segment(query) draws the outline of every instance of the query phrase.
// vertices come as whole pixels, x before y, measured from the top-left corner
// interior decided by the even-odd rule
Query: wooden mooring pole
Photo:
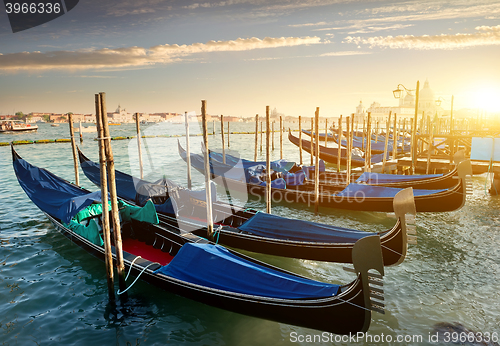
[[[385,173],[385,169],[387,158],[388,149],[389,135],[390,125],[391,115],[391,111],[389,111],[388,119],[387,120],[386,125],[386,129],[385,138],[383,159],[382,166],[382,173]]]
[[[124,294],[126,289],[125,278],[125,269],[123,257],[121,230],[117,198],[115,175],[114,160],[111,144],[111,139],[108,124],[106,104],[106,94],[102,92],[100,93],[101,103],[101,109],[102,125],[104,133],[104,146],[106,157],[106,165],[109,182],[109,188],[111,204],[114,241],[116,260],[116,265],[119,283],[120,294]]]
[[[314,149],[315,157],[315,164],[314,171],[315,177],[314,177],[315,199],[315,215],[318,215],[319,207],[319,143],[319,107],[316,108],[315,117],[315,151]],[[312,136],[311,139],[312,141]]]
[[[337,172],[340,172],[341,170],[341,162],[342,144],[341,146],[343,134],[342,129],[342,115],[340,115],[338,122],[338,138],[337,142],[338,146],[337,154],[338,152],[337,161]]]
[[[189,122],[187,112],[185,112],[185,121],[186,141],[186,150],[187,160],[186,159],[187,166],[187,186],[190,191],[192,187],[191,176],[191,168],[190,147],[189,126]],[[142,161],[141,163],[141,173],[142,171]]]
[[[346,185],[350,185],[351,165],[351,129],[350,118],[348,115],[346,118]]]
[[[106,156],[104,146],[104,133],[102,124],[101,107],[101,99],[99,94],[95,94],[96,123],[98,136],[99,154],[100,176],[102,211],[102,225],[104,241],[106,274],[108,287],[109,298],[111,301],[115,301],[114,286],[114,279],[113,262],[111,241],[109,223],[107,179],[106,168]]]
[[[301,120],[301,116],[299,116],[299,149],[300,161],[300,165],[304,164],[303,163],[302,143],[302,135]]]
[[[209,156],[208,138],[207,123],[206,104],[206,100],[202,100],[201,112],[202,116],[203,138],[205,148],[204,155],[205,186],[206,192],[206,204],[207,226],[207,232],[208,238],[213,240],[214,238],[213,224],[212,211],[211,188]],[[221,130],[223,131],[223,127]]]
[[[222,149],[223,162],[224,164],[226,163],[225,150],[225,146],[224,129],[224,117],[225,116],[221,115],[221,131]]]
[[[259,122],[258,117],[259,119],[258,113],[255,117],[255,144],[254,149],[255,147],[254,156],[254,161],[257,161],[257,157],[258,139],[258,126]]]
[[[139,113],[135,113],[136,130],[137,138],[138,152],[138,156],[140,171],[140,177],[142,180],[144,176],[143,171],[142,151],[141,142],[141,134],[140,130]]]
[[[371,172],[371,112],[367,112],[366,136],[367,142],[366,141],[365,161],[365,167],[364,172]]]
[[[271,174],[270,153],[270,117],[269,106],[266,106],[266,211],[269,215],[271,212]]]
[[[280,116],[280,159],[283,159],[283,123],[282,116]]]
[[[411,140],[411,148],[412,156],[411,154],[412,162],[412,174],[415,174],[415,172],[417,161],[417,140],[416,133],[412,133]],[[416,132],[417,124],[418,113],[419,93],[419,81],[417,81],[416,90],[415,111],[413,122],[414,126],[412,127],[416,130],[412,132]]]
[[[314,160],[313,149],[314,151],[313,144],[313,138],[314,140],[313,132],[314,122],[314,118],[311,118],[311,125],[310,129],[311,133],[310,138],[310,155],[311,153],[310,159],[311,157],[310,163],[312,167],[314,164]]]
[[[74,164],[75,178],[75,184],[79,186],[79,177],[78,162],[78,158],[75,140],[74,136],[73,119],[73,115],[72,113],[68,113],[68,118],[71,142],[73,155]],[[80,135],[81,133],[81,126],[80,128]]]

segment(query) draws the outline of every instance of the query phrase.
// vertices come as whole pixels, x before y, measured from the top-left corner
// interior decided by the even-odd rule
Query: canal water
[[[442,323],[461,323],[467,330],[498,337],[500,329],[500,198],[485,193],[486,175],[473,176],[474,191],[461,210],[447,213],[422,213],[417,216],[418,245],[410,245],[408,258],[399,266],[386,268],[384,283],[386,314],[373,313],[369,332],[358,339],[341,342],[333,336],[316,331],[241,315],[201,304],[161,290],[139,280],[129,291],[129,299],[114,306],[109,305],[104,265],[58,233],[44,215],[28,198],[18,184],[13,171],[9,147],[0,147],[0,343],[7,345],[48,345],[53,343],[68,345],[164,345],[307,345],[311,344],[408,345],[441,345],[445,333],[442,327],[440,342],[435,342],[436,325]],[[164,175],[181,184],[186,184],[186,166],[177,153],[177,139],[185,147],[185,137],[152,137],[160,135],[183,135],[185,126],[178,124],[144,125],[144,151],[145,172],[151,176]],[[315,217],[313,207],[280,203],[271,208],[274,214],[374,232],[388,229],[396,221],[383,213],[359,212],[320,208],[320,216]],[[16,145],[17,152],[30,163],[45,168],[67,180],[74,181],[71,145],[67,143]],[[250,254],[257,258],[317,280],[334,283],[347,283],[354,277],[337,264]],[[136,139],[111,141],[117,169],[138,175]],[[0,141],[68,138],[68,124],[61,124],[58,128],[42,123],[38,132],[32,134],[0,135]],[[234,134],[229,137],[229,149],[248,159],[253,159],[254,134]],[[98,151],[94,133],[84,133],[81,148],[88,157],[97,161]],[[112,136],[134,136],[134,124],[111,126]],[[285,159],[299,161],[299,150],[283,136]],[[236,203],[265,211],[265,204],[234,195]],[[230,132],[254,131],[255,124],[231,123]],[[210,136],[210,148],[221,149],[220,126],[216,123],[216,136]],[[280,133],[276,133],[272,159],[279,159]],[[194,188],[203,187],[203,177],[193,170]],[[96,189],[80,171],[81,186],[92,190]],[[200,151],[201,137],[191,137],[191,148]],[[202,133],[197,123],[192,123],[191,134]],[[286,127],[297,128],[297,123],[285,123]],[[265,148],[258,158],[265,160]],[[304,154],[304,162],[308,162],[311,156]],[[222,191],[218,191],[220,198],[225,198]]]

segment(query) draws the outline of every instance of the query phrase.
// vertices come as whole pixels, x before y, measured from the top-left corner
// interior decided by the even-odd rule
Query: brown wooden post
[[[141,137],[140,126],[139,117],[139,113],[135,113],[136,131],[137,136],[138,154],[139,163],[140,171],[140,178],[143,179],[143,165],[142,156]],[[188,145],[187,150],[189,150],[189,143],[186,145]],[[186,128],[188,126],[186,121]],[[190,184],[189,180],[187,184]],[[189,158],[189,153],[188,155],[188,160]],[[186,112],[186,116],[187,118],[187,114]]]
[[[314,175],[315,197],[315,215],[318,215],[319,207],[319,143],[319,107],[316,108],[315,117],[315,151],[314,149],[315,155],[315,165],[314,169],[315,177]]]
[[[75,178],[75,184],[79,186],[79,178],[78,161],[76,145],[74,136],[73,119],[73,115],[72,113],[68,113],[68,118],[70,134],[72,148],[74,164]],[[81,127],[80,129],[80,135],[81,133]]]
[[[266,211],[269,215],[271,212],[271,174],[270,153],[270,117],[269,106],[266,106]]]
[[[395,112],[394,116],[393,127],[393,150],[392,159],[396,160],[397,158],[398,139],[397,122],[397,115]],[[404,142],[403,144],[403,151],[404,149]]]
[[[385,137],[384,150],[382,166],[382,173],[385,173],[385,169],[387,157],[388,150],[389,136],[390,127],[391,115],[392,112],[390,110],[386,124],[386,130]]]
[[[327,147],[328,139],[328,120],[326,117],[325,122],[325,148]]]
[[[211,191],[211,182],[210,178],[211,176],[210,172],[209,155],[208,138],[207,123],[206,104],[206,100],[202,100],[201,112],[202,116],[203,138],[205,148],[204,155],[204,162],[205,182],[206,196],[207,234],[209,239],[214,239],[213,222],[212,214]],[[223,126],[220,131],[223,132]]]
[[[273,152],[275,148],[274,144],[275,130],[274,126],[275,122],[275,121],[272,121],[272,130],[271,128],[272,138],[271,136],[272,140],[272,150]]]
[[[82,127],[81,121],[79,123],[79,131],[80,143],[83,143]]]
[[[215,120],[212,121],[213,125],[213,134],[215,137]]]
[[[283,159],[283,123],[282,116],[280,116],[280,159]],[[274,139],[274,134],[273,137]]]
[[[187,167],[187,185],[188,189],[192,189],[191,178],[191,169],[190,148],[190,143],[189,124],[187,112],[185,112],[185,121],[186,141],[186,151],[187,161],[186,159]],[[140,161],[141,165],[141,180],[142,178],[142,160]],[[140,146],[140,141],[139,143],[139,148]]]
[[[453,109],[454,97],[452,94],[451,101],[450,120],[450,133],[451,137],[449,142],[450,154],[450,166],[453,162],[453,158],[455,153],[455,139],[453,136],[454,128],[453,113]]]
[[[428,147],[427,163],[426,170],[426,174],[429,174],[430,167],[431,161],[431,157],[433,149],[433,134],[431,121],[431,117],[429,116],[427,116],[428,130],[428,135],[427,137],[429,142]]]
[[[263,131],[262,126],[263,128],[263,123],[261,120],[260,125],[260,151],[262,154],[263,142]]]
[[[311,127],[310,145],[311,161],[310,163],[312,167],[314,164],[314,160],[313,149],[314,151],[313,144],[314,140],[313,133],[314,122],[314,118],[311,117]]]
[[[365,135],[366,127],[365,129],[366,120],[367,119],[363,118],[363,122],[362,137],[362,144],[361,149],[362,151],[366,151],[365,148],[366,147],[365,144]]]
[[[302,145],[302,137],[301,120],[301,116],[299,116],[299,149],[300,161],[300,165],[304,164],[303,163]]]
[[[223,162],[224,164],[226,163],[225,150],[225,146],[224,129],[224,118],[222,114],[221,117],[221,131],[222,149]]]
[[[106,273],[108,288],[109,298],[111,301],[115,301],[114,286],[114,277],[113,264],[112,249],[109,224],[108,199],[107,177],[106,170],[106,156],[104,146],[104,133],[102,124],[101,107],[101,99],[99,94],[95,94],[96,124],[97,128],[99,151],[100,177],[101,192],[102,212],[102,218],[103,238],[105,253],[105,259]]]
[[[350,185],[351,164],[351,131],[350,116],[346,117],[346,185]]]
[[[366,136],[367,142],[366,141],[365,161],[365,172],[371,172],[371,112],[367,112]]]
[[[417,146],[416,133],[415,135],[412,133],[411,149],[412,153],[411,158],[412,156],[412,172],[414,175],[417,162]],[[413,121],[413,128],[416,129],[417,127],[418,112],[419,92],[419,81],[417,81],[416,90],[415,111],[415,113]]]
[[[117,199],[114,162],[113,154],[111,146],[111,139],[108,124],[106,104],[106,94],[102,92],[100,93],[101,101],[101,109],[102,125],[104,132],[104,141],[106,156],[106,165],[109,182],[109,188],[112,214],[113,232],[115,245],[116,265],[119,283],[119,288],[121,293],[124,293],[126,289],[125,278],[125,269],[123,257],[121,229]]]
[[[341,144],[343,135],[342,128],[342,115],[340,115],[338,122],[338,146],[337,155],[338,153],[337,162],[337,172],[340,172],[341,168],[341,158],[342,148]]]
[[[258,138],[258,126],[259,122],[258,117],[259,119],[258,113],[255,117],[255,146],[254,157],[254,161],[257,161],[257,156]]]

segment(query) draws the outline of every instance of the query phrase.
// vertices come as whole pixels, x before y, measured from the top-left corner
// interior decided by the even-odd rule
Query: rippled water
[[[162,344],[185,345],[252,345],[309,344],[305,342],[294,343],[289,333],[312,337],[321,334],[315,331],[245,316],[211,307],[176,296],[140,281],[130,290],[129,299],[113,307],[108,302],[104,265],[58,233],[46,218],[29,200],[18,184],[13,172],[9,147],[0,147],[0,242],[0,343],[9,345],[46,344],[153,345]],[[460,322],[467,328],[480,332],[500,332],[500,197],[486,195],[484,191],[485,175],[473,177],[474,192],[462,209],[456,212],[419,214],[417,218],[418,246],[410,246],[408,257],[401,266],[386,269],[385,281],[386,315],[373,313],[369,333],[374,336],[420,336],[424,342],[385,343],[390,344],[430,344],[428,337],[437,322]],[[377,231],[390,227],[395,222],[382,213],[354,212],[320,208],[321,216],[315,217],[312,208],[281,204],[273,206],[273,213],[352,228]],[[16,150],[25,159],[66,179],[74,181],[70,143],[55,143],[17,146]],[[147,174],[152,166],[179,183],[185,183],[186,167],[177,154],[177,138],[146,138],[145,167]],[[261,255],[253,255],[260,259],[319,280],[338,283],[351,281],[352,276],[341,269],[342,265]],[[112,141],[117,169],[138,174],[135,140]],[[0,135],[0,141],[67,138],[67,124],[58,127],[42,124],[37,134]],[[230,148],[239,151],[243,157],[253,159],[254,135],[230,135]],[[145,135],[183,134],[183,125],[151,126],[144,128]],[[84,133],[83,152],[92,159],[97,160],[97,142],[93,141],[94,134]],[[134,125],[111,126],[112,136],[129,136],[134,134]],[[287,159],[299,161],[298,149],[284,138],[283,147]],[[231,123],[231,131],[252,131],[255,125]],[[273,159],[279,158],[279,136],[275,135]],[[92,190],[97,189],[80,173],[81,185]],[[211,148],[220,148],[220,136],[210,137]],[[194,186],[201,187],[204,179],[193,171]],[[265,206],[253,200],[246,205],[263,210]],[[200,137],[193,137],[192,147],[199,150]],[[200,133],[199,128],[191,127],[191,133]],[[304,159],[307,163],[310,157],[304,153]],[[358,344],[380,344],[375,341]]]

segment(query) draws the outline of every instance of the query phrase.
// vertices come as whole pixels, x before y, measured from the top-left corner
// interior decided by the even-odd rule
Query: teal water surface
[[[0,242],[0,345],[47,345],[51,344],[78,345],[164,345],[233,345],[344,344],[326,339],[320,332],[250,317],[207,306],[166,292],[139,280],[130,290],[129,299],[114,306],[109,305],[104,264],[72,243],[55,229],[44,215],[27,197],[18,184],[13,172],[9,147],[0,147]],[[373,313],[369,334],[380,339],[364,339],[354,344],[430,345],[429,336],[436,324],[442,322],[459,322],[469,329],[484,333],[500,333],[500,197],[485,194],[484,187],[486,176],[473,177],[474,192],[461,210],[448,213],[427,213],[417,215],[418,245],[410,245],[408,257],[401,266],[386,268],[384,283],[386,314]],[[320,209],[321,215],[315,218],[313,209],[302,205],[276,204],[271,211],[275,214],[363,230],[380,231],[388,228],[395,222],[387,214]],[[186,166],[177,154],[177,138],[143,138],[145,171],[151,177],[165,175],[179,183],[186,183]],[[45,168],[70,181],[75,181],[70,143],[54,143],[16,146],[18,153],[30,163]],[[318,280],[335,283],[347,283],[353,278],[352,274],[342,271],[342,265],[253,254],[257,258]],[[117,169],[138,175],[136,139],[112,141]],[[36,134],[1,135],[0,141],[68,138],[67,123],[57,128],[43,123]],[[253,158],[254,134],[229,135],[230,148],[249,160]],[[146,126],[142,133],[149,136],[184,134],[184,125],[163,124]],[[98,158],[95,134],[84,133],[83,152],[93,160]],[[299,161],[298,150],[284,136],[283,147],[287,159]],[[134,134],[134,125],[111,126],[112,136],[130,136]],[[244,196],[235,196],[238,203],[265,211],[265,206],[257,200],[246,201]],[[255,124],[231,123],[231,131],[253,131]],[[218,135],[210,137],[210,148],[221,148],[219,124],[215,124]],[[203,187],[203,177],[193,171],[194,187]],[[97,189],[80,173],[81,186],[93,190]],[[201,137],[192,137],[191,148],[199,152]],[[279,158],[279,134],[275,134],[274,160]],[[197,124],[191,127],[191,133],[201,133]],[[396,342],[397,336],[406,337],[406,341]],[[179,138],[183,146],[186,138]],[[310,157],[304,153],[304,161]]]

